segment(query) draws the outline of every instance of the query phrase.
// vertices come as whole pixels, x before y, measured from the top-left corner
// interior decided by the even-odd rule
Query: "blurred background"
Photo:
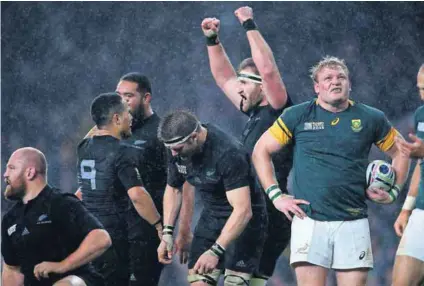
[[[2,174],[9,155],[18,147],[33,146],[45,152],[49,165],[49,182],[67,192],[74,192],[77,188],[75,147],[93,124],[90,118],[89,107],[93,98],[100,93],[114,90],[120,76],[131,71],[139,71],[148,76],[152,81],[154,110],[160,115],[175,109],[184,108],[193,111],[204,122],[212,121],[239,138],[246,118],[235,110],[216,86],[210,73],[204,37],[199,26],[203,18],[212,16],[221,19],[220,38],[234,66],[251,54],[244,30],[233,14],[237,8],[247,5],[253,7],[256,24],[272,49],[283,79],[294,102],[299,103],[311,99],[314,95],[308,69],[325,55],[333,55],[345,59],[350,70],[352,85],[351,99],[380,108],[405,136],[409,131],[411,114],[421,104],[416,87],[416,74],[420,65],[424,62],[424,2],[342,2],[144,2],[1,2],[1,160]],[[370,205],[370,219],[375,267],[370,273],[369,285],[390,285],[391,272],[398,241],[392,227],[404,198],[404,193],[400,200],[389,206]],[[186,267],[176,263],[165,268],[160,285],[185,285]],[[289,267],[287,258],[283,256],[269,285],[295,285],[293,274]],[[385,157],[374,149],[369,160]],[[2,215],[11,204],[2,199]],[[330,275],[328,285],[334,285],[334,277]]]

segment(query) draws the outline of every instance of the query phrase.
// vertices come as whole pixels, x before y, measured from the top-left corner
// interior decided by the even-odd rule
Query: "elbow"
[[[100,229],[99,229],[95,231],[99,234],[97,234],[97,240],[99,247],[102,251],[103,252],[105,251],[112,246],[112,240],[109,234],[106,230]]]
[[[137,204],[142,202],[146,194],[148,194],[146,190],[143,188],[138,187],[134,187],[128,190],[128,195],[131,200],[131,201],[133,204]]]
[[[255,146],[251,156],[253,157],[251,158],[254,166],[256,166],[256,165],[258,161],[261,156],[261,151],[262,153],[261,147],[258,143],[258,141]]]
[[[253,213],[251,208],[249,205],[249,208],[245,210],[245,212],[244,216],[246,220],[246,222],[249,222],[251,219],[253,215]]]
[[[248,224],[248,222],[252,219],[253,213],[250,205],[246,207],[242,209],[241,209],[239,214],[244,225]]]
[[[259,70],[263,81],[268,80],[272,80],[278,73],[274,64],[270,61],[271,62],[264,63],[260,66],[258,66],[258,70]]]

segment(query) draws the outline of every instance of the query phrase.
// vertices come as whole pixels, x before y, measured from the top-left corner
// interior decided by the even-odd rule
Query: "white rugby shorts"
[[[373,258],[368,218],[349,221],[320,221],[314,220],[308,217],[301,219],[295,216],[292,223],[290,263],[302,262],[306,262],[331,269],[373,268]]]

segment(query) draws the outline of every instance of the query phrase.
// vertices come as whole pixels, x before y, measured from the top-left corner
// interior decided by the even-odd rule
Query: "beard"
[[[133,117],[133,122],[139,122],[143,120],[145,116],[145,112],[143,107],[141,104],[137,106],[135,110],[130,112]]]
[[[17,201],[22,200],[23,196],[24,198],[26,187],[26,183],[24,182],[22,182],[19,187],[13,187],[9,184],[7,185],[5,190],[4,195],[7,200],[13,201]]]
[[[127,129],[129,130],[122,130],[120,134],[120,135],[122,139],[126,139],[130,138],[132,134],[131,129]]]
[[[245,114],[250,115],[251,111],[252,111],[259,106],[263,98],[263,96],[261,95],[257,98],[256,102],[252,102],[252,98],[248,100],[245,96],[242,96],[242,98],[240,102],[240,111]],[[246,108],[246,110],[245,111],[242,109]]]

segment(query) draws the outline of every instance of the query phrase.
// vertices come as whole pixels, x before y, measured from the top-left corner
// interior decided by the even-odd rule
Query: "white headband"
[[[177,136],[171,139],[164,141],[164,143],[165,147],[170,148],[171,148],[175,146],[183,143],[189,139],[192,134],[196,131],[199,125],[200,124],[196,124],[196,126],[194,130],[188,135],[184,137],[182,136]]]
[[[238,73],[238,80],[243,80],[252,82],[260,84],[262,83],[262,78],[259,76],[255,74],[244,72],[240,72],[242,73]]]

